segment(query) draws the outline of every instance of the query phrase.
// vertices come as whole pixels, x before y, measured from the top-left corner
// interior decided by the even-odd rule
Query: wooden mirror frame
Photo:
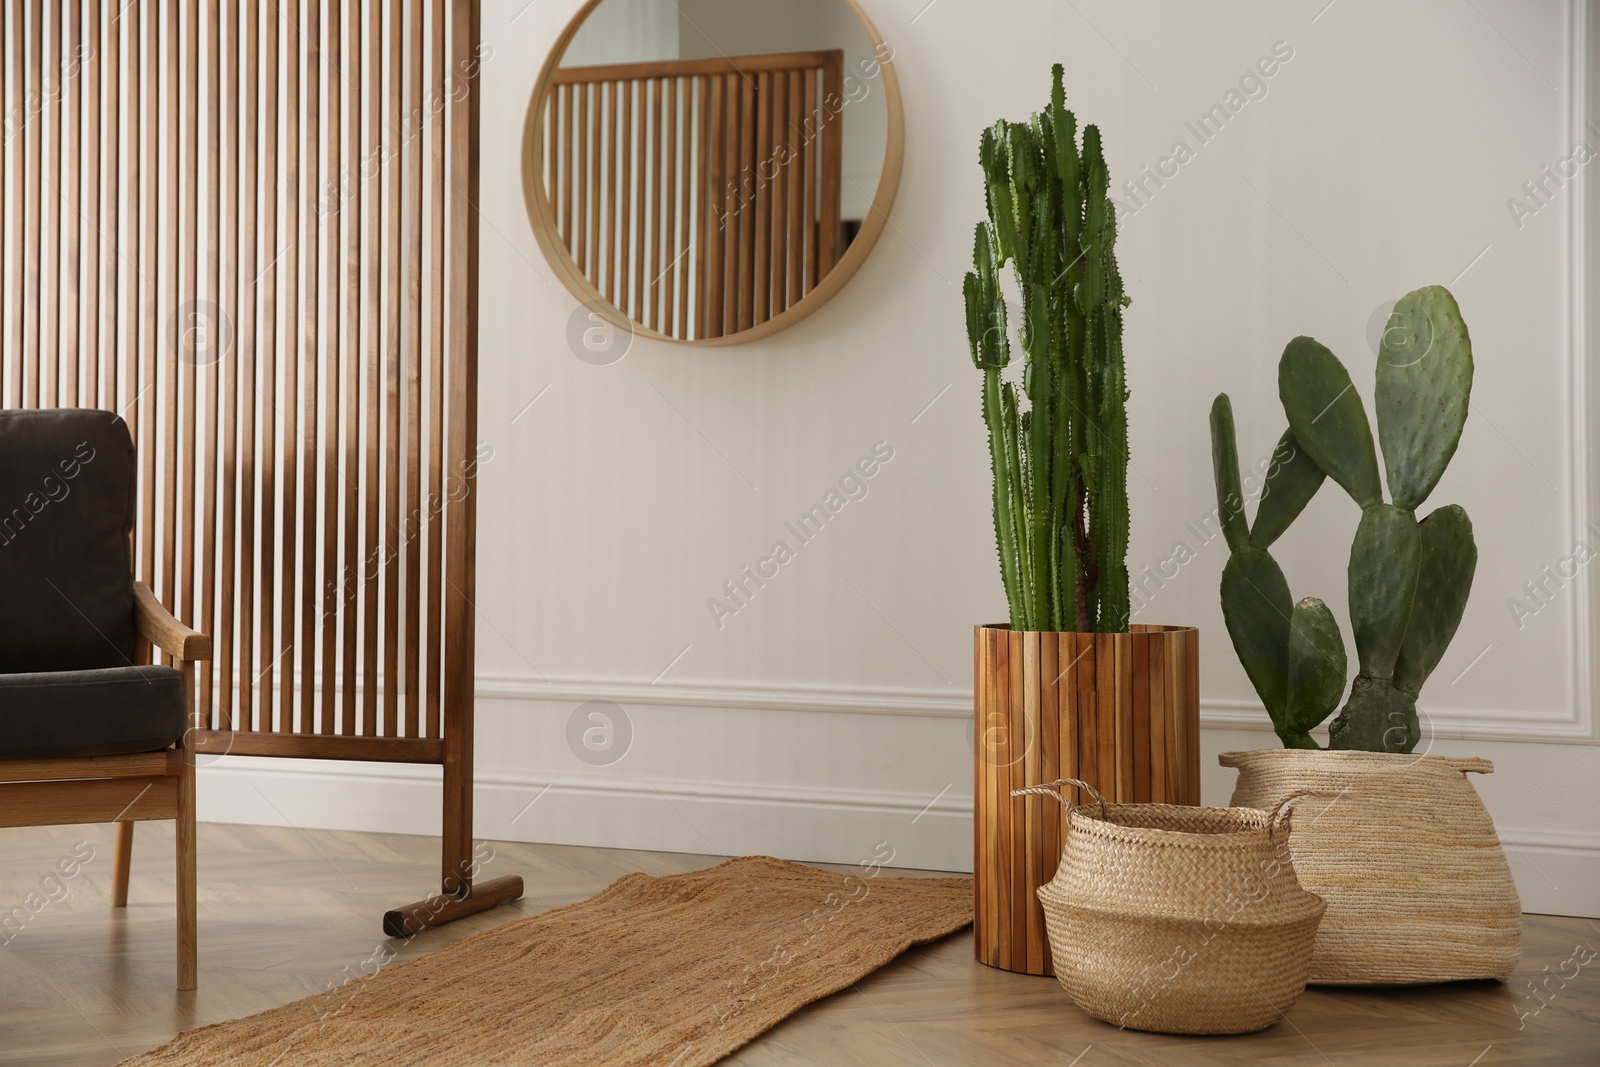
[[[544,169],[544,103],[563,55],[586,18],[604,0],[586,0],[554,43],[535,84],[526,113],[521,153],[524,198],[533,232],[545,256],[564,285],[580,302],[630,334],[678,344],[709,346],[741,344],[771,336],[815,312],[850,280],[870,253],[883,230],[898,189],[904,156],[904,113],[891,50],[857,0],[843,0],[855,14],[877,56],[887,112],[887,127],[883,165],[878,185],[861,227],[837,263],[801,300],[775,316],[747,329],[715,337],[688,339],[667,335],[638,323],[607,299],[586,277],[558,233],[554,210],[540,180]]]

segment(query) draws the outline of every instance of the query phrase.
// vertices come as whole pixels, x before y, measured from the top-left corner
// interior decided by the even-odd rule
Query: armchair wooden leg
[[[116,833],[111,896],[111,906],[118,908],[126,907],[127,903],[134,829],[133,821],[116,822]]]

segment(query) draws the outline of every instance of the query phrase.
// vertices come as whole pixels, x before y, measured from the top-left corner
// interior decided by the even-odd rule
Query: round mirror
[[[534,89],[523,134],[524,191],[534,233],[562,280],[594,314],[646,337],[725,345],[766,336],[814,311],[853,275],[884,227],[901,171],[903,121],[891,51],[854,0],[589,0],[559,37]]]

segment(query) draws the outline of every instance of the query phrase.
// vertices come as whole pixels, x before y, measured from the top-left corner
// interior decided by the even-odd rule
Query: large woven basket
[[[1069,829],[1061,864],[1052,882],[1039,888],[1058,980],[1086,1013],[1121,1027],[1172,1033],[1219,1034],[1251,1032],[1272,1025],[1290,1009],[1305,988],[1312,945],[1325,904],[1298,884],[1287,850],[1288,797],[1274,812],[1153,804],[1109,804],[1084,782],[1067,779],[1017,792],[1053,794],[1066,806]],[[1057,790],[1065,784],[1079,785],[1094,796],[1099,806],[1071,807]]]
[[[1326,899],[1328,908],[1316,940],[1309,981],[1320,984],[1422,983],[1464,979],[1508,979],[1518,962],[1521,921],[1519,898],[1491,819],[1466,774],[1493,772],[1487,759],[1321,750],[1262,750],[1220,754],[1220,764],[1240,770],[1232,804],[1267,808],[1286,795],[1310,789],[1332,796],[1306,802],[1289,836],[1294,865],[1303,885]]]

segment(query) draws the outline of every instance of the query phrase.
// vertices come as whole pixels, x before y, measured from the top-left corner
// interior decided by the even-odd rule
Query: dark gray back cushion
[[[129,536],[133,525],[136,481],[134,447],[126,423],[113,413],[91,409],[0,410],[0,673],[78,670],[126,666],[132,662],[134,634]]]

